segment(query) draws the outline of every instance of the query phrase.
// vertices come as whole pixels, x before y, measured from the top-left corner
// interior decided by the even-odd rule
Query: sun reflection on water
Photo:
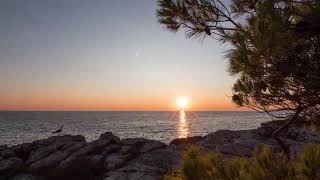
[[[188,137],[189,133],[189,129],[188,124],[186,117],[186,112],[182,110],[179,112],[179,116],[178,131],[178,137],[180,138],[184,138]]]

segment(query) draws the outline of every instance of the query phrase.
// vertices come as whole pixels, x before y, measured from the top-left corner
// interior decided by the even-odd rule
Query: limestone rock
[[[128,180],[155,180],[162,179],[163,174],[173,170],[177,169],[181,160],[181,152],[190,145],[194,145],[205,151],[217,151],[223,153],[226,157],[239,156],[250,157],[256,146],[262,144],[276,150],[280,150],[280,147],[276,141],[270,137],[271,133],[278,128],[283,122],[277,121],[262,124],[261,128],[250,130],[233,131],[227,130],[220,130],[202,137],[199,136],[173,140],[169,145],[157,141],[140,138],[127,138],[121,140],[110,132],[102,134],[99,139],[90,142],[86,142],[84,136],[73,136],[69,135],[57,136],[9,147],[7,146],[0,146],[0,180],[5,179],[46,180],[57,179],[70,180],[86,180],[90,179],[103,180]],[[320,143],[320,135],[295,126],[290,126],[287,131],[282,132],[279,137],[289,146],[293,156],[302,151],[305,144],[310,143]]]
[[[144,154],[132,160],[127,163],[122,167],[113,171],[107,172],[106,176],[104,180],[115,180],[113,179],[126,180],[128,179],[133,180],[155,180],[162,179],[163,174],[164,174],[170,170],[177,168],[181,157],[179,152],[174,150],[170,148],[164,148],[162,149],[158,149]]]
[[[171,144],[169,145],[180,145],[193,144],[202,140],[204,138],[200,136],[195,136],[193,137],[181,138],[175,139],[169,143]]]
[[[20,159],[16,157],[10,157],[10,158],[3,160],[0,163],[0,175],[1,179],[2,177],[4,178],[8,177],[13,174],[19,171],[23,166],[23,161]]]
[[[9,180],[46,180],[46,179],[45,177],[35,176],[30,174],[26,174],[22,173],[23,174],[17,174],[10,178]]]

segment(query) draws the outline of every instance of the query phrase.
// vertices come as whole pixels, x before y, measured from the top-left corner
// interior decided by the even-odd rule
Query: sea
[[[193,136],[203,136],[216,131],[224,129],[233,130],[240,130],[251,129],[259,127],[261,123],[272,120],[267,114],[256,112],[225,112],[227,111],[220,112],[216,111],[208,112],[176,111],[161,112],[157,111],[155,112],[147,111],[113,112],[107,111],[91,112],[67,111],[47,112],[41,111],[39,112],[30,111],[8,112],[0,112],[0,145],[13,145],[27,142],[31,142],[35,140],[47,138],[54,135],[62,135],[66,134],[77,135],[83,135],[88,142],[99,138],[100,134],[110,131],[121,138],[144,138],[161,141],[165,143],[169,143],[176,138],[183,138]],[[62,132],[54,134],[52,133],[61,127]]]

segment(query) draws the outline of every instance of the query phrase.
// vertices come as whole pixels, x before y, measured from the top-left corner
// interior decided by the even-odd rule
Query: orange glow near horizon
[[[61,0],[61,7],[58,12],[55,7],[45,1],[37,1],[37,6],[41,7],[42,11],[35,11],[31,2],[12,3],[6,0],[0,8],[7,9],[1,17],[4,28],[0,29],[1,42],[0,55],[0,111],[136,111],[175,111],[185,109],[189,111],[244,111],[231,102],[232,86],[237,77],[229,75],[226,70],[228,61],[225,60],[223,52],[228,49],[212,38],[207,38],[203,43],[187,40],[184,33],[171,34],[160,27],[154,16],[157,1],[98,1],[94,4],[90,1],[85,1],[74,3]],[[189,103],[183,100],[177,105],[177,98],[183,95],[188,99]],[[124,7],[130,7],[130,11],[122,13]]]
[[[58,92],[50,91],[46,92],[42,91],[31,92],[26,90],[21,93],[4,93],[0,94],[0,110],[8,110],[13,111],[17,110],[52,111],[66,110],[85,111],[172,111],[179,110],[200,111],[242,111],[247,109],[239,108],[231,102],[230,98],[226,96],[220,95],[212,96],[208,91],[207,93],[199,91],[177,93],[173,91],[161,92],[136,92],[124,91],[116,93],[112,92],[96,92],[92,90],[92,92],[85,92],[80,89],[70,90],[63,92]],[[183,94],[186,96],[180,97],[178,94]]]
[[[192,98],[192,108],[189,99],[185,98],[178,99],[172,102],[169,98],[162,97],[156,98],[146,97],[134,98],[126,97],[122,98],[112,97],[88,97],[82,96],[81,98],[75,97],[59,97],[53,96],[51,97],[44,97],[40,98],[32,97],[4,99],[0,102],[0,110],[29,110],[52,111],[64,110],[87,111],[173,111],[178,110],[201,111],[242,111],[247,109],[240,108],[235,105],[226,98],[216,99],[202,99]]]
[[[60,99],[53,100],[49,99],[49,100],[34,101],[30,100],[22,101],[0,102],[0,110],[29,110],[52,111],[64,110],[87,111],[167,111],[184,110],[188,109],[190,111],[242,111],[247,109],[237,107],[233,103],[221,101],[216,101],[213,103],[207,102],[193,101],[191,108],[189,104],[182,101],[178,105],[177,102],[171,104],[169,100],[148,100],[144,99],[138,100],[127,100],[129,101],[121,100],[118,101],[114,100],[97,100],[93,99],[89,101],[75,100],[58,100]]]

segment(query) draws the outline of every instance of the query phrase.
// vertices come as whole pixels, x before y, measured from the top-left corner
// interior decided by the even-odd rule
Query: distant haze
[[[176,108],[175,101],[177,97],[184,96],[190,99],[191,110],[239,110],[230,100],[233,78],[226,72],[227,66],[226,60],[222,57],[226,48],[211,38],[207,38],[203,43],[198,40],[186,39],[183,32],[175,34],[166,31],[157,21],[155,14],[157,7],[156,0],[118,0],[114,1],[86,0],[2,0],[0,10],[0,110],[172,110]]]

